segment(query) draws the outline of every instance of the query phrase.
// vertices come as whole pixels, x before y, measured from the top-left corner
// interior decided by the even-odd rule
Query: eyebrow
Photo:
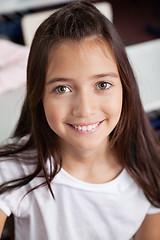
[[[47,82],[47,85],[49,85],[53,83],[60,82],[72,82],[75,80],[71,78],[56,77],[51,79]],[[102,78],[105,77],[109,77],[118,78],[118,74],[114,72],[108,72],[110,73],[105,73],[93,75],[91,78],[94,79]]]

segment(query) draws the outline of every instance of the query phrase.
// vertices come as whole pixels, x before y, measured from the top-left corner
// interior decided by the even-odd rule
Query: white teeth
[[[87,127],[85,126],[83,126],[82,129],[82,131],[87,131]]]
[[[78,126],[78,130],[82,130],[81,126]]]
[[[87,128],[88,132],[90,130],[92,130],[92,125],[89,125]]]
[[[76,126],[72,125],[74,128],[80,130],[78,131],[83,131],[83,132],[87,131],[91,131],[91,130],[96,128],[97,127],[99,123],[96,123],[96,124],[85,126]]]

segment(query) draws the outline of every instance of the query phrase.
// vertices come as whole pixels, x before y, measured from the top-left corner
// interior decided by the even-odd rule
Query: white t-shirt
[[[132,238],[142,223],[146,215],[160,212],[160,209],[154,208],[146,198],[142,191],[128,174],[125,169],[120,173],[118,177],[108,183],[100,184],[94,184],[88,183],[78,180],[70,175],[62,169],[51,183],[55,197],[54,201],[46,185],[41,187],[30,193],[24,197],[25,193],[32,188],[43,182],[43,178],[37,177],[24,187],[14,190],[10,193],[0,195],[0,207],[8,216],[13,212],[15,219],[15,226],[16,240],[90,240],[128,240]],[[14,179],[21,175],[26,174],[33,170],[33,166],[22,166],[13,162],[3,161],[0,165],[0,183],[7,179]]]

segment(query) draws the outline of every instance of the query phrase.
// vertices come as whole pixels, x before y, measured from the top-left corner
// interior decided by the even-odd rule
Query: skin
[[[160,238],[160,213],[156,214],[150,215],[147,215],[145,218],[142,224],[136,234],[134,239],[137,240],[159,240]]]
[[[2,231],[4,227],[5,222],[7,218],[6,214],[1,210],[0,211],[0,236],[1,238]]]
[[[115,127],[119,120],[122,107],[122,95],[123,97],[122,87],[116,64],[116,63],[107,44],[99,44],[92,39],[86,39],[80,43],[74,42],[62,43],[54,49],[51,55],[46,76],[46,83],[43,101],[44,108],[47,120],[51,128],[59,137],[63,162],[63,168],[75,177],[88,182],[97,183],[107,182],[113,179],[119,174],[122,169],[115,154],[109,150],[109,135]],[[83,132],[76,129],[72,126],[87,126],[95,124],[100,123],[98,127],[93,131],[87,131]]]

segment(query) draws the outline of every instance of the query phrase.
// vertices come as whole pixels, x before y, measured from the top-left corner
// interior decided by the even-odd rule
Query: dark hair
[[[116,61],[123,88],[123,104],[121,116],[117,125],[110,135],[110,145],[118,155],[121,162],[131,176],[142,189],[149,200],[154,206],[160,206],[160,150],[158,138],[153,131],[148,119],[143,109],[140,98],[138,89],[135,78],[125,52],[123,44],[118,34],[113,25],[105,16],[101,14],[91,2],[87,1],[75,1],[66,5],[54,13],[41,24],[37,30],[31,46],[27,70],[27,94],[19,121],[13,137],[19,138],[29,134],[29,139],[25,144],[17,145],[8,145],[6,150],[3,146],[3,151],[1,151],[0,156],[12,156],[23,152],[28,149],[36,149],[38,159],[35,171],[31,174],[23,178],[12,181],[12,186],[7,183],[1,186],[1,193],[7,191],[11,188],[19,187],[26,184],[30,181],[42,170],[45,182],[53,195],[53,193],[50,187],[50,183],[62,166],[62,162],[57,135],[52,131],[47,122],[43,108],[42,99],[44,91],[45,77],[49,55],[55,45],[67,40],[80,41],[88,37],[95,36],[98,38],[103,38],[105,43],[109,44]],[[49,159],[52,165],[52,157],[54,157],[54,170],[51,166],[49,174],[46,169],[46,163]]]

